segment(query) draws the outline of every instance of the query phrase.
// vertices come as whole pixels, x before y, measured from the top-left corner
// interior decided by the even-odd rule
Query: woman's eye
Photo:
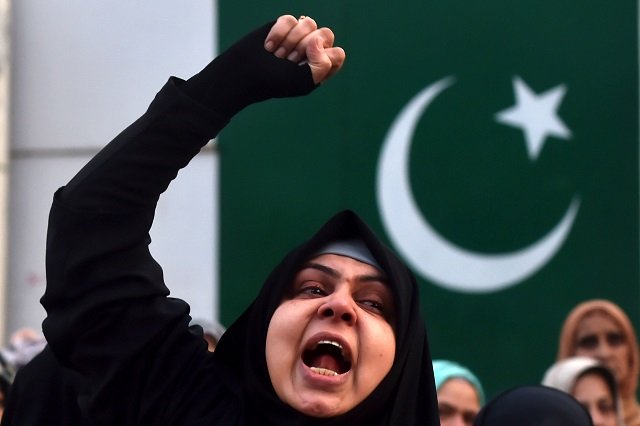
[[[314,285],[304,285],[299,289],[298,294],[299,296],[304,297],[316,297],[320,296],[321,297],[326,295],[326,293],[320,286]]]
[[[384,313],[384,307],[382,303],[378,301],[372,300],[363,300],[359,302],[360,304],[365,306],[367,309],[376,311],[380,313]]]
[[[619,346],[625,343],[625,339],[623,334],[620,332],[610,332],[606,334],[606,339],[609,345],[612,346]]]
[[[585,349],[594,349],[598,346],[599,340],[598,336],[594,335],[588,335],[578,339],[578,347]]]
[[[615,406],[613,401],[605,400],[601,400],[599,401],[598,402],[598,407],[601,412],[605,414],[609,414],[614,412],[615,410]]]

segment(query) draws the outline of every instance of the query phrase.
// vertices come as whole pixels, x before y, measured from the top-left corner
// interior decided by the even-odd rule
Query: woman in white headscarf
[[[544,376],[542,383],[543,385],[556,388],[570,394],[580,402],[589,412],[595,426],[623,426],[621,406],[616,380],[612,372],[597,360],[589,357],[578,356],[565,359],[557,362],[548,369]]]

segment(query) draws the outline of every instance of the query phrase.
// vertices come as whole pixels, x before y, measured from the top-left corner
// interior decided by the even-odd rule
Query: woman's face
[[[612,370],[618,382],[619,382],[629,374],[631,354],[627,339],[623,331],[613,319],[607,314],[600,312],[595,312],[583,318],[578,325],[576,332],[576,351],[575,355],[589,356],[597,359],[610,369]]]
[[[582,376],[577,380],[572,392],[572,394],[589,412],[593,422],[594,426],[617,426],[617,421],[616,404],[604,378],[598,373],[592,372]]]
[[[281,400],[302,413],[317,417],[332,417],[346,412],[365,399],[378,385],[390,370],[395,356],[395,336],[392,326],[394,314],[393,297],[382,272],[372,266],[344,256],[325,254],[313,259],[302,267],[295,277],[290,295],[274,312],[269,325],[266,343],[266,360],[271,381],[276,393]]]
[[[446,381],[439,389],[437,393],[439,413],[441,426],[471,426],[481,407],[477,393],[475,389],[468,381],[461,378],[453,378]]]

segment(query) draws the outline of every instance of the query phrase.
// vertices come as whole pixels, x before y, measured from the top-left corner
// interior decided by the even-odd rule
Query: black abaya
[[[170,298],[161,270],[148,251],[149,234],[158,198],[177,174],[226,123],[231,116],[250,103],[270,98],[303,95],[315,89],[308,66],[299,66],[265,52],[262,45],[270,24],[249,35],[187,82],[172,78],[157,96],[147,112],[106,147],[65,186],[56,193],[50,215],[47,245],[47,289],[42,301],[48,315],[42,328],[58,359],[81,374],[89,384],[81,396],[83,408],[97,425],[438,425],[438,416],[435,389],[426,332],[418,304],[418,290],[414,277],[353,212],[342,212],[329,221],[313,238],[290,253],[271,273],[257,298],[223,336],[214,354],[208,353],[202,335],[189,329],[189,306],[183,301]],[[346,414],[330,419],[306,417],[279,401],[269,381],[264,352],[268,324],[295,272],[310,255],[327,242],[357,235],[364,241],[389,278],[396,305],[396,357],[390,373],[367,399]]]

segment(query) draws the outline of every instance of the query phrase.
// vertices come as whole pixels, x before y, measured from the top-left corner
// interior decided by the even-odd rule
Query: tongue
[[[340,373],[339,368],[339,364],[337,360],[333,356],[326,354],[320,354],[315,356],[311,364],[312,367],[324,368],[325,369]]]

